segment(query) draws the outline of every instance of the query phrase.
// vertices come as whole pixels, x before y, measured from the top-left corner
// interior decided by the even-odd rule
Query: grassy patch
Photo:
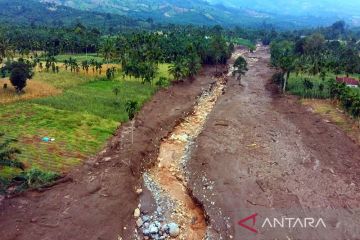
[[[255,50],[256,48],[255,44],[249,40],[248,39],[238,38],[234,38],[229,41],[233,42],[235,44],[245,46],[249,48],[250,49]]]
[[[90,81],[97,81],[96,77],[84,75],[84,74],[71,73],[70,71],[62,71],[57,74],[57,73],[48,72],[42,71],[44,72],[38,72],[34,75],[34,79],[29,81],[37,81],[46,83],[60,89],[66,89],[89,82]]]
[[[54,58],[59,62],[64,62],[64,61],[69,59],[70,57],[77,60],[79,62],[87,60],[89,61],[92,59],[96,60],[94,61],[102,62],[104,61],[103,57],[95,53],[91,53],[87,54],[64,54],[58,55]]]
[[[43,170],[49,170],[57,172],[67,171],[71,167],[81,162],[85,157],[95,153],[100,149],[108,138],[114,131],[118,125],[118,122],[89,114],[83,113],[60,110],[32,103],[16,103],[18,104],[5,105],[0,114],[0,131],[6,133],[6,136],[19,139],[15,146],[22,150],[22,154],[17,159],[22,162],[28,167],[36,167]],[[46,143],[41,140],[46,136],[55,138],[55,142]],[[3,169],[5,175],[10,175],[9,169]]]
[[[32,102],[38,104],[56,109],[91,114],[103,118],[121,122],[127,121],[127,116],[124,105],[127,100],[132,100],[136,101],[141,105],[152,96],[156,89],[154,85],[142,84],[138,81],[100,81],[90,82],[75,88],[69,89],[61,95],[33,100]],[[119,87],[120,92],[117,97],[113,92],[114,87]]]
[[[41,98],[0,105],[0,132],[4,132],[7,137],[18,138],[17,146],[23,153],[18,156],[18,160],[24,163],[27,169],[35,168],[45,172],[52,172],[57,173],[66,172],[83,161],[83,160],[99,151],[114,132],[121,122],[127,121],[128,117],[124,107],[127,100],[137,101],[140,108],[157,90],[155,83],[161,77],[169,78],[168,64],[160,64],[159,73],[153,84],[142,84],[140,80],[125,78],[119,73],[113,81],[103,80],[85,75],[62,71],[58,74],[45,72],[37,73],[32,81],[39,83],[43,83],[61,90],[61,93]],[[0,169],[0,177],[8,178],[20,173],[17,169],[4,167]],[[55,138],[54,142],[42,142],[43,137]],[[118,88],[120,93],[116,96],[113,92],[113,88]]]
[[[332,76],[326,76],[325,80],[323,80],[318,76],[310,76],[306,74],[291,74],[288,81],[287,90],[293,94],[296,95],[300,96],[304,98],[318,98],[323,99],[328,98],[330,97],[329,86],[328,82]],[[312,89],[306,88],[304,83],[305,79],[309,80],[313,85]],[[324,89],[321,89],[320,85],[322,85]]]
[[[31,99],[60,94],[61,92],[62,91],[45,82],[38,81],[34,80],[29,80],[25,89],[25,93],[24,94],[20,94],[16,93],[15,88],[13,87],[8,79],[0,79],[0,104],[9,103],[18,101]],[[8,84],[6,89],[3,88],[4,84]]]

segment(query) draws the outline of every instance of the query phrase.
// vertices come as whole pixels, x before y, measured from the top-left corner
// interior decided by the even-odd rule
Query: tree
[[[186,59],[186,66],[188,70],[188,74],[191,78],[192,77],[198,73],[201,68],[201,60],[199,56],[197,54],[193,53]]]
[[[132,121],[135,116],[136,111],[138,106],[138,104],[137,102],[132,100],[128,100],[125,104],[125,109],[128,115],[129,120],[131,120],[131,139],[132,145],[134,140],[133,137],[134,121]]]
[[[137,102],[132,100],[128,100],[125,104],[125,109],[127,113],[130,120],[132,120],[134,118],[137,108],[138,104]]]
[[[308,63],[308,67],[307,71],[314,75],[315,75],[321,72],[324,64],[325,62],[325,57],[324,53],[325,47],[325,39],[323,35],[318,33],[316,33],[307,38],[306,38],[303,46],[304,54],[306,55],[306,59]]]
[[[303,48],[304,48],[304,52],[309,55],[318,56],[323,50],[325,45],[325,39],[323,35],[318,33],[314,33],[316,34],[313,34],[307,38],[305,40]]]
[[[9,56],[11,51],[11,47],[9,42],[10,41],[6,39],[1,36],[0,37],[0,64],[2,63],[3,59],[4,59]]]
[[[158,67],[155,63],[149,62],[145,62],[140,64],[140,76],[142,77],[143,81],[142,81],[143,83],[148,82],[146,83],[151,83],[152,81],[155,77],[158,71]]]
[[[100,52],[101,52],[106,62],[108,63],[115,57],[116,49],[115,41],[110,37],[107,37],[103,43],[102,43]]]
[[[85,60],[81,62],[82,69],[86,71],[87,74],[89,70],[89,66],[90,66],[88,61],[86,60]]]
[[[347,74],[352,74],[360,71],[360,66],[359,68],[360,62],[360,58],[357,51],[355,51],[350,47],[346,47],[342,52],[341,56],[341,60],[339,61],[343,71]]]
[[[19,62],[13,62],[8,66],[5,67],[10,71],[10,81],[11,83],[15,88],[18,93],[21,93],[26,86],[26,84],[27,80],[32,78],[33,74],[31,66],[27,64],[22,61],[17,61]]]
[[[176,81],[180,80],[182,78],[186,77],[188,74],[188,70],[185,65],[183,59],[177,59],[169,68],[169,73],[173,76]]]
[[[234,65],[233,76],[238,75],[237,79],[239,80],[239,85],[241,85],[241,77],[245,74],[247,70],[248,72],[247,63],[244,57],[240,56],[235,60],[233,67]]]
[[[294,43],[286,40],[282,40],[284,41],[274,42],[271,45],[271,62],[274,67],[280,68],[284,77],[283,78],[282,88],[284,93],[286,90],[287,82],[290,75],[291,71],[293,71],[295,67],[294,60],[295,62],[296,57],[294,53]]]

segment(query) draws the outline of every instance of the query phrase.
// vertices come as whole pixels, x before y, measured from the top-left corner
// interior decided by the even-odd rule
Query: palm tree
[[[244,57],[240,56],[235,61],[235,62],[233,66],[234,68],[233,72],[233,76],[238,75],[237,78],[239,81],[239,85],[241,85],[241,77],[245,74],[247,70],[248,72],[247,63]]]
[[[0,63],[2,63],[3,59],[5,59],[7,57],[11,57],[12,55],[11,53],[12,51],[10,43],[8,39],[5,39],[0,36]]]
[[[180,80],[180,79],[185,77],[188,76],[188,70],[185,65],[184,62],[184,60],[180,59],[179,59],[173,63],[169,68],[169,73],[173,76],[176,81]]]
[[[81,62],[82,69],[86,71],[86,73],[88,73],[89,67],[89,62],[86,60],[85,60]]]
[[[188,71],[189,76],[191,77],[197,74],[201,68],[201,61],[198,55],[194,54],[191,54],[188,59],[187,58],[186,64]]]
[[[95,73],[96,61],[93,59],[91,59],[89,63],[89,64],[92,68],[93,73]]]
[[[65,70],[67,70],[69,66],[69,61],[65,59],[64,62]]]
[[[110,37],[109,37],[105,39],[105,40],[102,44],[100,51],[102,54],[104,58],[104,59],[107,63],[115,57],[116,53],[116,48],[115,41]]]
[[[102,65],[104,65],[100,62],[96,62],[95,65],[96,70],[98,71],[101,76],[102,70]]]

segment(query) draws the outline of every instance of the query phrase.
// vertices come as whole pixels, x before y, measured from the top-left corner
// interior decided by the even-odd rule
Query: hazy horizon
[[[352,16],[360,16],[360,1],[355,0],[345,1],[341,2],[337,0],[318,0],[314,1],[306,0],[208,0],[208,2],[213,3],[220,3],[224,5],[233,7],[238,8],[245,8],[256,9],[261,11],[281,14],[292,15],[320,15],[324,14],[329,15],[329,14],[340,15],[348,14]]]

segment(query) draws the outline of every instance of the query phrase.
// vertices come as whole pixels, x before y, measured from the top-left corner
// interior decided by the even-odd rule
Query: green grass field
[[[78,86],[87,82],[99,80],[97,76],[88,75],[72,73],[73,72],[62,70],[59,74],[55,74],[51,72],[37,72],[34,77],[34,80],[46,83],[60,89],[66,89]]]
[[[122,81],[111,81],[102,80],[98,81],[90,82],[80,86],[65,91],[62,95],[32,100],[31,102],[56,109],[69,111],[86,113],[106,119],[110,119],[116,121],[123,122],[128,120],[124,105],[127,100],[135,100],[141,105],[152,96],[156,89],[154,85],[143,84],[138,81],[130,81],[126,80]],[[117,98],[113,91],[115,87],[119,88],[120,92]]]
[[[19,139],[15,145],[22,150],[19,160],[25,163],[28,168],[35,167],[45,171],[66,172],[72,167],[80,164],[83,160],[99,151],[121,123],[129,120],[124,105],[127,100],[133,100],[139,102],[139,109],[156,92],[157,88],[154,84],[142,84],[139,79],[124,79],[119,73],[113,81],[62,71],[58,74],[50,73],[38,73],[34,81],[45,82],[63,90],[62,94],[46,97],[20,101],[13,103],[0,105],[1,109],[0,116],[0,132],[5,133],[7,138],[12,137]],[[12,168],[2,168],[0,172],[0,177],[10,177],[19,172]],[[160,77],[169,77],[167,64],[160,64],[159,73],[154,82]],[[43,137],[55,138],[55,142],[42,142]],[[121,89],[117,97],[112,90],[116,87]]]
[[[292,94],[300,96],[304,98],[312,98],[325,99],[330,97],[329,86],[329,80],[337,78],[336,77],[336,75],[332,73],[327,73],[325,78],[324,80],[318,75],[313,76],[306,74],[298,74],[292,73],[289,78],[288,82],[287,89]],[[308,79],[312,82],[313,86],[311,89],[306,89],[304,83],[304,79]],[[319,87],[321,83],[324,87],[325,88],[321,91]],[[353,77],[358,79],[360,75],[353,75]],[[344,76],[344,74],[340,75],[338,76]]]
[[[90,53],[88,54],[64,54],[58,55],[55,57],[58,62],[64,62],[64,61],[69,59],[70,57],[77,60],[79,63],[85,60],[89,60],[93,59],[99,62],[103,62],[104,61],[103,57],[95,53]]]
[[[255,44],[249,40],[248,39],[238,38],[234,38],[229,41],[233,42],[235,44],[245,46],[249,48],[250,49],[255,50],[256,48]]]

